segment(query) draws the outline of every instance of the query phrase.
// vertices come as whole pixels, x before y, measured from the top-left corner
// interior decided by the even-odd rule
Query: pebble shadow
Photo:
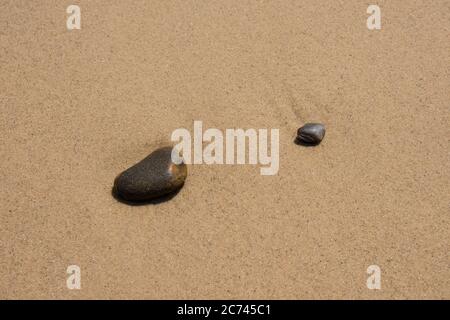
[[[129,201],[122,198],[118,195],[114,187],[113,187],[111,191],[112,196],[119,202],[125,204],[132,206],[156,205],[166,202],[172,199],[173,198],[180,192],[181,188],[174,192],[170,194],[150,200],[144,201]]]
[[[303,141],[296,138],[295,137],[294,143],[297,145],[307,147],[313,147],[318,145],[319,144],[312,143],[308,143]]]

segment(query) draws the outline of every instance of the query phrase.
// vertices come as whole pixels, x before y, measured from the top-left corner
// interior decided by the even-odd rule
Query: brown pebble
[[[150,200],[174,193],[182,187],[185,181],[187,174],[187,168],[184,163],[178,164],[173,163],[171,157],[172,147],[163,147],[155,151],[138,163],[129,168],[116,177],[114,183],[113,192],[118,197],[126,201],[137,202],[146,201]]]

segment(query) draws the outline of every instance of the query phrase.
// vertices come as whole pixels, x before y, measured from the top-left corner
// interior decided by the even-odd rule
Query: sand
[[[77,1],[82,13],[82,30],[66,30],[66,8],[72,1],[43,1],[7,0],[0,3],[0,182],[0,299],[83,299],[111,298],[182,299],[216,298],[245,299],[413,299],[450,298],[449,243],[449,205],[450,3],[446,1],[376,1],[382,12],[382,30],[369,31],[366,26],[368,1],[103,1]],[[172,200],[155,205],[131,206],[118,202],[110,194],[115,176],[168,141],[174,128],[192,128],[194,120],[201,120],[206,128],[280,128],[280,170],[276,176],[261,176],[257,165],[189,165],[186,185]],[[328,129],[324,140],[318,147],[306,148],[293,144],[297,128],[307,122],[323,122]],[[366,288],[367,266],[375,264],[381,267],[381,291]],[[81,267],[81,290],[66,289],[67,267],[74,264]]]

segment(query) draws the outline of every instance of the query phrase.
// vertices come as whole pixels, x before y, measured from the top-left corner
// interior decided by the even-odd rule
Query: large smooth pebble
[[[310,145],[317,145],[321,142],[324,137],[325,133],[325,127],[323,124],[317,123],[308,123],[298,129],[297,134],[296,142],[301,144]]]
[[[113,191],[115,195],[124,200],[133,202],[146,201],[161,197],[175,192],[183,186],[187,175],[187,168],[184,163],[178,164],[173,163],[171,157],[172,147],[163,147],[155,151],[138,163],[129,168],[123,172],[115,179],[114,184]]]

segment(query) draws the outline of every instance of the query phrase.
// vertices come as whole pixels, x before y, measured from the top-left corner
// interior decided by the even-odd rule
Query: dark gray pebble
[[[185,181],[187,174],[187,168],[184,163],[178,164],[173,163],[171,157],[172,147],[163,147],[155,151],[138,163],[124,171],[115,179],[114,184],[113,191],[116,196],[124,200],[134,202],[140,202],[150,200],[174,193],[182,187]]]
[[[309,145],[317,145],[321,142],[324,137],[325,133],[325,128],[323,124],[317,123],[308,123],[303,126],[299,128],[297,132],[296,143],[300,144]]]

